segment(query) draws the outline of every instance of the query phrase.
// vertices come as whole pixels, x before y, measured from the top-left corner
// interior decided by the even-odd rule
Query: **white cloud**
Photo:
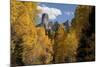
[[[62,15],[62,13],[60,9],[47,7],[48,6],[44,5],[42,6],[38,6],[37,9],[41,10],[41,13],[39,15],[41,18],[41,14],[46,13],[48,14],[50,20],[51,19],[53,20],[56,19],[57,16]]]
[[[70,11],[67,11],[63,13],[67,15],[67,16],[74,15],[74,12]]]

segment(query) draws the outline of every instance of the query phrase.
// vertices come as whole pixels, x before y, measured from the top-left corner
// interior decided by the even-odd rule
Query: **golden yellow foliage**
[[[24,52],[23,55],[24,53],[23,58],[24,58],[23,61],[28,64],[47,64],[51,62],[52,60],[52,55],[51,55],[53,51],[52,50],[52,46],[51,41],[48,37],[48,36],[45,35],[45,29],[43,27],[40,27],[36,28],[36,33],[37,31],[36,37],[37,35],[36,40],[34,45],[33,43],[33,46],[31,50],[29,46],[28,49],[24,51]],[[34,43],[34,41],[32,42]],[[24,47],[24,49],[25,49],[25,48]],[[30,50],[29,51],[29,49],[30,49]],[[27,60],[26,61],[26,59],[27,59]]]
[[[64,62],[66,53],[66,46],[65,41],[64,43],[65,37],[64,26],[62,25],[60,25],[55,38],[54,45],[54,63],[59,63]]]
[[[66,45],[66,56],[67,62],[75,62],[76,60],[77,50],[79,42],[79,38],[76,31],[73,29],[71,30],[70,31],[70,32],[66,34],[65,42],[64,42]]]
[[[64,25],[62,24],[56,23],[55,26],[55,30],[51,32],[47,33],[47,32],[43,26],[36,27],[36,22],[37,16],[40,11],[37,8],[38,3],[26,2],[22,2],[14,0],[11,0],[11,49],[12,61],[13,59],[12,64],[14,63],[16,65],[24,65],[41,64],[59,63],[68,62],[75,62],[77,58],[76,57],[77,53],[77,49],[80,45],[81,44],[80,40],[89,40],[85,42],[91,47],[90,50],[94,52],[95,47],[94,49],[93,45],[94,46],[95,41],[93,39],[95,38],[95,34],[93,32],[90,38],[87,37],[89,36],[85,37],[87,31],[91,31],[89,27],[89,17],[90,7],[83,6],[79,6],[77,9],[75,14],[77,14],[73,20],[72,23],[72,27],[68,30],[70,31],[66,31]],[[85,59],[90,59],[88,55]],[[89,56],[92,56],[91,59],[95,57],[91,55]],[[52,35],[50,35],[48,34],[50,33],[52,33]],[[85,32],[85,34],[83,33],[81,32]],[[89,51],[88,49],[85,50]],[[92,44],[93,46],[91,46]],[[87,15],[84,15],[85,14]],[[81,51],[81,48],[80,49]],[[79,52],[80,54],[80,51]]]
[[[95,35],[94,37],[95,31],[95,7],[93,6],[85,6],[87,5],[84,6],[80,5],[82,6],[78,6],[76,10],[76,14],[73,22],[73,26],[72,26],[75,31],[76,29],[77,35],[78,33],[79,42],[77,52],[77,58],[76,56],[77,60],[77,61],[81,62],[79,61],[94,61],[95,59]]]
[[[38,12],[33,13],[33,8],[38,11],[36,8],[36,4],[29,2],[26,3],[17,1],[15,0],[11,0],[11,32],[12,38],[11,36],[12,40],[13,42],[14,40],[14,44],[11,44],[12,46],[15,45],[15,49],[12,49],[16,51],[14,52],[16,57],[16,62],[15,60],[16,64],[20,65],[21,62],[25,63],[23,62],[24,52],[26,53],[28,48],[29,49],[32,49],[33,45],[34,46],[36,39],[36,35],[35,24],[35,20],[32,19],[35,18],[35,17],[37,13]],[[28,60],[27,58],[26,60]],[[22,60],[19,60],[20,59]]]
[[[11,43],[13,55],[15,55],[16,59],[15,58],[16,65],[22,65],[37,64],[46,64],[51,62],[52,58],[51,53],[52,55],[53,50],[52,52],[52,47],[51,40],[47,37],[49,36],[45,35],[45,31],[44,28],[36,28],[35,25],[36,20],[35,20],[37,16],[38,12],[37,8],[37,4],[36,3],[28,2],[20,2],[15,0],[11,0],[11,36],[12,34],[11,41],[13,43]]]

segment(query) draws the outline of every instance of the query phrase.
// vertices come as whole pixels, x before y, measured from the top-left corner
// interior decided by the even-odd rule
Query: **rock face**
[[[49,21],[48,14],[44,13],[43,15],[42,13],[42,22],[41,22],[44,27],[46,30],[46,32],[49,28],[49,24],[48,26]]]
[[[48,21],[50,20],[49,19],[48,14],[44,13],[43,12],[42,16],[41,20],[42,19],[40,24],[37,25],[37,27],[44,27],[44,28],[46,32],[46,34],[48,34],[52,31],[53,31],[52,27],[53,29],[53,23]]]
[[[63,24],[66,31],[68,31],[70,26],[69,25],[69,21],[68,20],[63,23]]]
[[[46,32],[47,35],[48,32],[50,28],[51,30],[51,27],[49,25],[49,19],[48,14],[44,13],[43,15],[42,13],[42,18],[40,19],[42,19],[40,24],[39,24],[35,27],[44,27],[44,28]]]

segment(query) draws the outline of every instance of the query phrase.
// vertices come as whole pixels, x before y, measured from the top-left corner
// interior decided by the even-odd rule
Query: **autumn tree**
[[[35,20],[34,21],[36,14],[37,13],[34,13],[36,10],[36,4],[29,2],[28,3],[16,1],[17,0],[11,0],[11,36],[12,34],[11,40],[12,44],[10,45],[15,45],[15,50],[14,48],[15,52],[14,51],[16,65],[20,65],[24,64],[23,61],[23,54],[24,50],[28,48],[29,46],[31,48],[34,43],[32,42],[35,41],[35,37],[37,37],[35,35],[36,33],[34,24]],[[33,8],[34,8],[34,12],[33,13]]]
[[[37,15],[39,11],[37,8],[37,4],[39,3],[25,2],[20,2],[15,0],[11,0],[11,47],[12,63],[14,65],[24,65],[39,64],[46,64],[51,63],[52,59],[52,55],[53,53],[51,39],[49,39],[49,38],[45,33],[45,29],[41,27],[37,27],[35,26]]]
[[[53,59],[54,63],[60,63],[64,62],[65,57],[66,53],[66,44],[64,42],[64,37],[65,39],[64,35],[65,37],[64,27],[62,23],[58,28],[58,32],[57,30],[56,32],[54,40],[54,48],[53,46],[54,50],[54,59],[53,57],[54,61]]]
[[[64,25],[57,22],[56,21],[52,27],[53,31],[54,32],[49,31],[51,32],[47,34],[45,33],[47,32],[43,26],[36,27],[36,21],[38,13],[42,10],[38,10],[37,7],[38,3],[28,2],[22,2],[14,0],[11,0],[11,61],[12,59],[11,63],[13,66],[16,65],[24,65],[41,64],[59,63],[68,62],[84,61],[88,61],[96,59],[95,58],[95,22],[94,15],[95,9],[94,7],[86,6],[78,6],[75,13],[75,17],[72,21],[72,24],[68,31],[66,31]]]
[[[79,38],[79,42],[77,52],[77,61],[91,61],[95,60],[95,7],[93,6],[87,6],[83,5],[85,6],[78,6],[76,10],[75,17],[73,20],[72,24],[73,28],[74,29],[75,29],[77,33]]]
[[[66,51],[65,55],[66,53],[65,62],[69,62],[67,63],[71,62],[69,63],[74,62],[76,62],[76,58],[78,45],[79,41],[78,34],[77,36],[76,30],[75,30],[71,28],[72,29],[68,30],[70,31],[65,34],[65,39],[64,43],[66,44]]]
[[[81,37],[79,46],[78,51],[78,57],[77,55],[78,61],[94,61],[95,59],[95,7],[93,6],[88,6],[89,10],[90,9],[88,14],[87,12],[88,16],[88,20],[87,18],[88,23],[87,21],[88,26],[87,29],[84,25],[84,29],[82,29]],[[83,8],[78,8],[81,9]],[[84,18],[85,18],[85,17],[84,16]]]

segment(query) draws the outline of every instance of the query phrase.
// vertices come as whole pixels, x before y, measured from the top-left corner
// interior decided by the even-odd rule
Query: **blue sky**
[[[45,13],[47,9],[47,13],[51,10],[53,10],[49,13],[51,16],[50,22],[51,21],[59,21],[57,22],[61,23],[67,20],[71,21],[74,16],[75,10],[77,6],[78,5],[70,4],[65,4],[51,3],[39,3],[39,7],[43,9]],[[54,16],[50,14],[56,14]],[[55,13],[50,13],[53,12]],[[46,8],[46,9],[45,10],[45,8]]]

